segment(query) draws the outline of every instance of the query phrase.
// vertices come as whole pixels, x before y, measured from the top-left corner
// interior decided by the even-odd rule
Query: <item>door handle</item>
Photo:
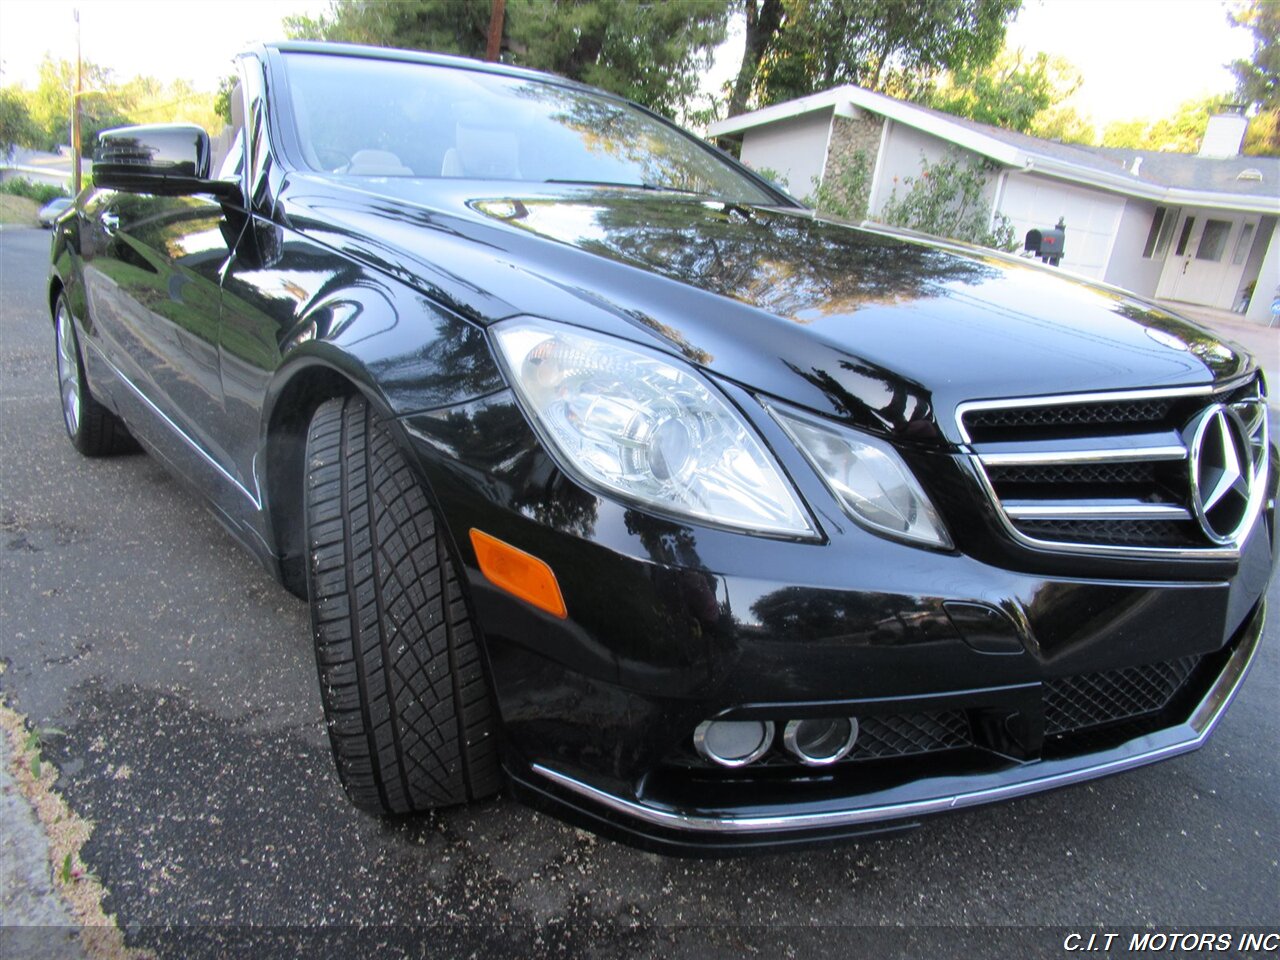
[[[105,232],[109,235],[113,235],[118,231],[120,223],[119,215],[113,211],[105,211],[100,216],[100,221]]]

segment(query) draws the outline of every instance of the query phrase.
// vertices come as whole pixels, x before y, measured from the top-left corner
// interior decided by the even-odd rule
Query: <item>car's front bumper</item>
[[[1223,667],[1184,719],[1104,749],[1058,758],[1010,764],[1003,769],[982,774],[926,776],[898,788],[831,801],[753,809],[677,808],[610,792],[550,766],[536,763],[513,776],[518,794],[534,805],[548,808],[571,820],[640,845],[675,854],[731,853],[777,845],[791,846],[900,829],[918,818],[1059,788],[1121,772],[1193,751],[1202,746],[1226,711],[1250,667],[1265,625],[1265,606],[1261,606],[1238,636]]]
[[[1275,471],[1267,504],[1235,565],[1187,571],[1143,563],[1095,577],[1088,566],[1055,574],[1020,572],[958,552],[933,553],[878,538],[817,507],[826,538],[821,544],[769,540],[663,521],[589,494],[568,481],[543,454],[507,393],[465,406],[408,418],[400,422],[451,530],[485,641],[489,673],[504,729],[504,763],[519,796],[558,815],[635,843],[677,853],[720,853],[901,829],[918,817],[1070,784],[1186,752],[1202,744],[1238,686],[1263,630],[1262,600],[1276,556]],[[787,719],[820,716],[855,716],[864,727],[950,716],[964,731],[953,743],[847,760],[823,769],[800,766],[775,749],[772,762],[729,771],[700,762],[689,748],[695,726],[709,718]],[[1106,682],[1171,662],[1195,664],[1170,698],[1136,719],[1055,728],[1048,718],[1050,693],[1077,680]],[[484,580],[466,537],[473,527],[536,555],[555,571],[570,615],[565,621],[537,610]],[[821,498],[783,451],[780,455],[811,505]]]

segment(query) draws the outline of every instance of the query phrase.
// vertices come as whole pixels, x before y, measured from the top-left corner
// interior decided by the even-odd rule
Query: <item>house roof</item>
[[[832,110],[837,115],[852,116],[857,109],[879,114],[987,157],[1003,165],[1145,199],[1184,205],[1205,206],[1280,214],[1280,158],[1262,157],[1214,158],[1146,150],[1114,149],[1065,144],[991,126],[848,85],[713,123],[708,132],[713,136],[730,136],[773,123],[819,111]],[[1241,172],[1257,171],[1262,179],[1238,179]],[[1134,173],[1134,160],[1141,159]]]

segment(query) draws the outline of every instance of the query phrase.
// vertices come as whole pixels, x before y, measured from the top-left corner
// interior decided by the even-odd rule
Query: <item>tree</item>
[[[1096,126],[1092,118],[1082,113],[1073,106],[1058,104],[1038,114],[1033,120],[1028,132],[1039,137],[1064,143],[1072,143],[1092,145],[1097,143],[1098,137]]]
[[[0,89],[0,148],[8,149],[14,146],[37,146],[39,141],[39,132],[30,115],[25,98],[21,90],[12,87]]]
[[[1280,5],[1272,0],[1254,0],[1248,3],[1241,3],[1228,14],[1232,24],[1249,29],[1254,35],[1253,53],[1249,60],[1238,60],[1230,65],[1237,78],[1237,94],[1245,102],[1257,108],[1257,113],[1251,120],[1246,135],[1244,150],[1246,154],[1280,156]]]
[[[1280,156],[1280,109],[1260,111],[1250,119],[1245,138],[1243,149],[1243,154],[1257,156]]]
[[[1188,100],[1179,105],[1173,116],[1152,121],[1139,119],[1111,122],[1103,131],[1102,146],[1186,153],[1195,153],[1201,145],[1210,117],[1227,96],[1220,95]]]
[[[730,6],[728,0],[684,0],[678,3],[636,3],[625,0],[507,0],[505,27],[505,61],[551,72],[616,92],[668,114],[687,103],[699,87],[699,74],[709,66],[712,52],[725,36]],[[315,18],[297,17],[286,19],[286,31],[294,38],[329,39],[435,51],[479,57],[485,52],[491,0],[403,0],[394,4],[363,0],[334,0],[328,12]]]
[[[1036,124],[1036,120],[1056,103],[1064,102],[1078,89],[1082,81],[1080,73],[1063,58],[1041,53],[1029,58],[1021,50],[1013,51],[1006,49],[993,61],[984,65],[964,64],[953,70],[926,91],[922,99],[927,105],[946,112],[1010,130],[1029,133]]]
[[[844,83],[901,94],[914,92],[922,82],[939,71],[989,63],[1002,48],[1007,25],[1021,6],[1021,0],[925,0],[916,4],[899,0],[782,0],[783,15],[780,27],[767,44],[756,72],[754,95],[761,106],[795,98]]]
[[[214,135],[224,123],[215,110],[213,93],[195,89],[187,80],[176,80],[166,83],[151,77],[137,76],[123,83],[115,82],[111,72],[90,62],[83,63],[83,93],[80,101],[82,120],[82,153],[90,157],[96,145],[97,133],[104,129],[138,123],[196,123]],[[25,116],[26,133],[16,137],[13,142],[45,150],[53,150],[70,142],[75,67],[72,62],[47,59],[41,64],[39,82],[33,90],[11,87],[0,92],[0,123],[17,123],[21,128]]]
[[[745,41],[743,58],[732,91],[729,103],[728,116],[736,116],[746,111],[748,101],[754,87],[761,62],[781,29],[784,9],[782,0],[744,0],[745,12]]]
[[[286,33],[293,39],[327,40],[411,49],[428,50],[474,57],[481,57],[485,50],[492,0],[404,0],[392,3],[363,0],[333,0],[328,11],[313,17],[302,15],[286,17],[284,23]]]
[[[76,65],[66,60],[54,61],[46,56],[39,69],[39,80],[35,89],[26,96],[28,110],[37,131],[35,146],[49,151],[71,142],[71,117]],[[82,123],[81,138],[83,156],[91,156],[98,131],[129,123],[120,92],[113,83],[111,71],[85,60],[82,65],[82,86],[86,93],[81,99]]]
[[[1253,0],[1238,6],[1228,14],[1232,24],[1246,28],[1254,35],[1254,48],[1250,60],[1237,60],[1230,65],[1237,78],[1238,94],[1248,103],[1265,110],[1280,108],[1280,5],[1273,0]]]
[[[698,90],[701,74],[710,66],[713,49],[724,39],[730,7],[726,0],[683,0],[677,3],[637,3],[626,0],[508,0],[508,34],[513,62],[546,70],[621,94],[660,111],[671,113],[688,102]]]

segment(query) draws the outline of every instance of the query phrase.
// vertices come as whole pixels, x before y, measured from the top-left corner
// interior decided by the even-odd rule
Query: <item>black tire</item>
[[[476,638],[442,528],[419,482],[385,427],[361,397],[327,400],[314,414],[307,436],[304,502],[308,557],[308,592],[322,698],[334,759],[344,788],[355,806],[375,814],[403,814],[466,802],[496,793],[501,785],[494,712]]]
[[[122,422],[92,396],[86,377],[74,321],[65,303],[64,297],[60,294],[54,304],[54,328],[59,394],[65,429],[74,447],[85,456],[96,457],[135,452],[140,448]]]

